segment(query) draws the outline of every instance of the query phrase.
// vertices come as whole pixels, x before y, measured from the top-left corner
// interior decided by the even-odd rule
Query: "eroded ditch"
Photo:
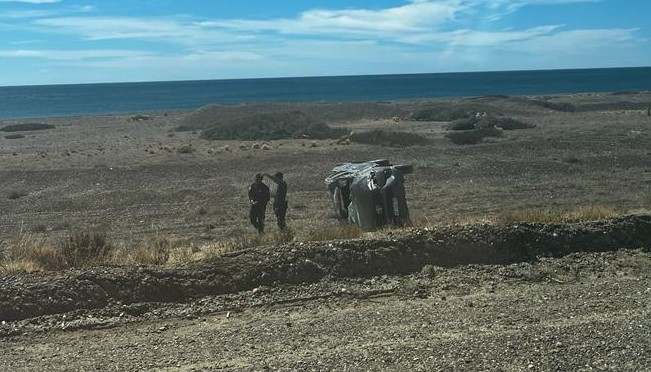
[[[162,303],[181,303],[207,296],[230,294],[259,287],[318,282],[325,278],[359,278],[383,275],[408,274],[420,271],[426,265],[449,267],[470,264],[505,264],[534,261],[541,257],[558,257],[577,252],[601,252],[622,249],[651,248],[651,215],[635,214],[597,222],[575,224],[530,224],[454,226],[430,230],[411,229],[395,233],[383,239],[339,241],[316,243],[296,243],[243,250],[176,268],[121,266],[108,266],[54,273],[26,274],[0,278],[0,320],[9,322],[84,309],[100,309],[116,303],[127,304],[151,302]]]

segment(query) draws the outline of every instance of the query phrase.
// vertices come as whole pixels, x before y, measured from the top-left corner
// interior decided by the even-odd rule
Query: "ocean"
[[[352,76],[187,81],[25,86],[0,87],[0,120],[133,112],[194,109],[207,104],[221,104],[228,105],[257,102],[329,102],[380,101],[494,95],[531,95],[599,92],[651,91],[651,67],[633,68],[581,69],[489,72],[412,74]]]

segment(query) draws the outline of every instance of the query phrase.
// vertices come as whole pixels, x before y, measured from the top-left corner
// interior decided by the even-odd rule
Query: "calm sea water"
[[[651,91],[651,67],[638,68],[585,69],[563,70],[423,74],[378,75],[360,76],[253,79],[97,84],[0,87],[0,119],[65,116],[160,110],[193,109],[208,104],[236,104],[254,102],[330,102],[373,101],[444,97],[476,96],[500,94],[509,95],[527,95],[590,92]]]

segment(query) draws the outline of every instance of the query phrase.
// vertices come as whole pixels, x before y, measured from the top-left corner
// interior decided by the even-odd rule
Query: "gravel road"
[[[507,371],[651,371],[651,348],[648,343],[651,333],[651,255],[648,248],[596,253],[575,253],[563,257],[506,265],[469,265],[452,268],[426,266],[418,273],[405,276],[376,276],[367,278],[325,279],[313,284],[265,286],[233,294],[207,297],[183,304],[143,304],[139,316],[126,315],[119,305],[83,314],[96,322],[66,325],[66,314],[12,325],[23,327],[22,335],[0,337],[0,371],[145,371],[247,371],[270,370],[301,371],[372,371],[376,370],[415,371],[451,370],[466,371],[488,370]]]

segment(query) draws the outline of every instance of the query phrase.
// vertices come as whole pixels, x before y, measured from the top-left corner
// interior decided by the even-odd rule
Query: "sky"
[[[90,83],[352,75],[456,72],[651,66],[651,0],[316,0],[103,0],[0,0],[0,86]]]

